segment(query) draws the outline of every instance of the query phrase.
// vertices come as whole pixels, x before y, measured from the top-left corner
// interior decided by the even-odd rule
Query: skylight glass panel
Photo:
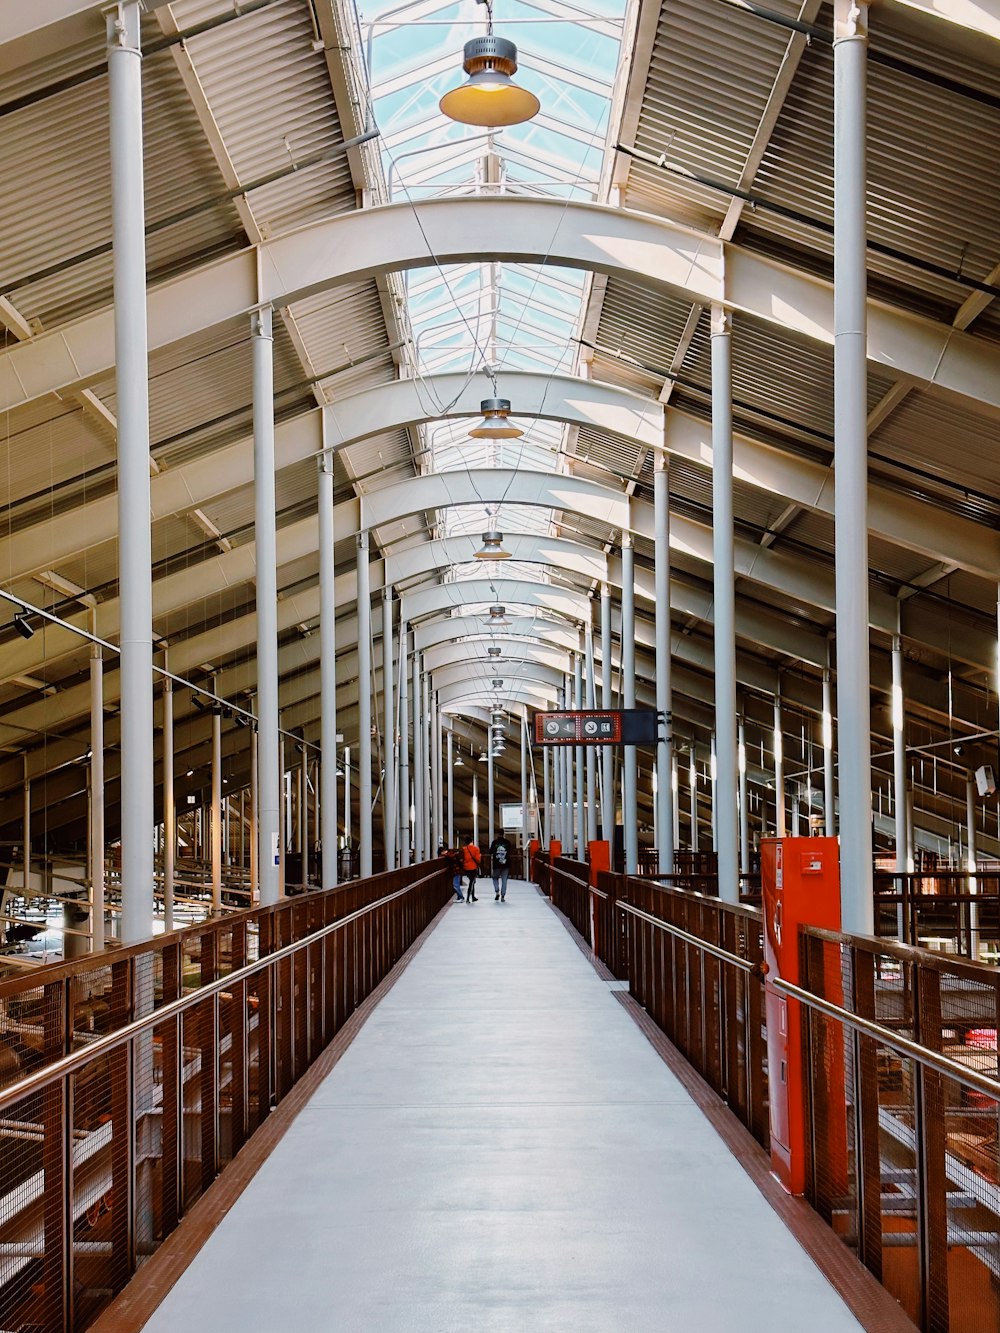
[[[487,7],[472,0],[440,4],[425,0],[401,7],[394,0],[365,0],[358,15],[369,57],[371,94],[391,199],[404,206],[435,198],[510,194],[577,201],[597,198],[612,94],[619,59],[626,0],[589,0],[585,7],[554,0],[494,0],[494,32],[518,45],[517,82],[538,96],[542,108],[533,121],[493,132],[458,124],[439,113],[439,97],[462,82],[463,43],[487,32]],[[518,371],[547,375],[572,373],[577,358],[577,336],[586,285],[585,274],[545,264],[483,262],[409,270],[403,280],[410,329],[409,372],[419,378],[456,372],[482,388],[482,397],[505,396],[504,373]],[[469,438],[469,419],[443,419],[420,426],[420,466],[436,473],[487,468],[553,472],[563,467],[566,427],[561,423],[519,418],[515,400],[510,415],[526,432],[520,440],[494,441]],[[538,584],[550,579],[546,567],[521,561],[479,562],[471,558],[488,526],[509,534],[554,534],[554,512],[544,505],[500,505],[494,512],[475,504],[440,511],[435,526],[440,536],[469,536],[471,557],[443,573],[446,581],[520,578]]]

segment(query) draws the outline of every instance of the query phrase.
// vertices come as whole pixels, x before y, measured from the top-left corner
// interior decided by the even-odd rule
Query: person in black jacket
[[[501,833],[493,839],[489,849],[491,860],[491,870],[495,893],[495,901],[505,901],[511,859],[513,850],[511,842]]]

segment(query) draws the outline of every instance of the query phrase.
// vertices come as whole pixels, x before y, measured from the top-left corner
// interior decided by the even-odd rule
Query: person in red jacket
[[[466,902],[478,901],[475,891],[475,886],[482,859],[480,848],[475,844],[471,835],[465,838],[465,843],[462,849],[462,869],[468,883],[468,890],[466,896]]]

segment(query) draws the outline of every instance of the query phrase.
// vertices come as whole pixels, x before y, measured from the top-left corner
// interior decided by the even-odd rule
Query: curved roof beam
[[[588,580],[607,580],[607,556],[598,548],[581,543],[554,537],[504,533],[504,546],[515,561],[551,566],[564,573],[579,575]],[[409,580],[458,565],[472,563],[481,544],[480,535],[462,535],[431,542],[423,542],[389,554],[384,561],[384,580],[395,587]]]
[[[652,448],[662,446],[664,408],[659,402],[599,381],[564,375],[557,376],[504,370],[499,377],[504,396],[510,399],[515,418],[542,418],[607,431]],[[482,377],[448,373],[417,379],[403,379],[346,397],[322,408],[324,449],[338,449],[380,433],[401,429],[432,420],[479,416],[481,400],[489,394]]]
[[[450,610],[465,603],[491,603],[496,601],[509,606],[529,606],[579,622],[586,622],[590,613],[590,602],[586,594],[526,580],[501,577],[492,581],[485,579],[439,584],[405,593],[401,599],[401,618],[414,621],[433,614]],[[455,591],[459,589],[464,596],[458,596]]]
[[[572,475],[509,469],[467,470],[429,473],[368,492],[361,498],[361,527],[375,529],[424,511],[460,505],[528,505],[577,512],[585,503],[587,516],[615,528],[629,528],[629,501],[626,495],[612,487]]]
[[[414,643],[417,650],[423,651],[439,643],[470,639],[487,639],[492,638],[481,616],[451,616],[441,621],[425,621],[414,629]],[[505,631],[510,637],[532,639],[569,651],[575,650],[578,643],[577,629],[568,629],[564,623],[539,616],[511,616]]]
[[[425,669],[433,671],[456,664],[465,664],[469,670],[481,670],[484,684],[487,678],[493,676],[500,677],[507,666],[512,669],[520,663],[533,662],[564,674],[569,668],[569,658],[566,651],[527,640],[519,640],[509,637],[498,638],[491,644],[483,643],[479,652],[470,652],[470,643],[439,644],[425,653],[424,661]],[[485,654],[487,646],[500,646],[504,655],[495,661]]]
[[[441,709],[445,709],[462,716],[466,715],[464,706],[473,705],[479,707],[489,702],[489,692],[478,690],[467,683],[448,686],[438,692],[438,704]],[[545,709],[555,706],[556,698],[556,687],[536,686],[525,685],[513,690],[504,697],[507,704],[514,703],[524,704],[529,707]]]
[[[562,685],[564,672],[546,665],[527,660],[514,664],[519,668],[505,677],[505,687],[500,693],[501,708],[514,691],[531,682],[539,684],[548,689],[556,689]],[[471,688],[479,687],[492,699],[496,694],[490,689],[488,680],[478,681],[470,678],[466,664],[460,661],[448,666],[444,666],[434,671],[434,687],[439,691],[459,683]]]
[[[151,351],[248,312],[262,302],[284,307],[332,288],[400,270],[469,261],[542,262],[620,276],[671,291],[700,304],[718,303],[825,343],[833,343],[833,284],[735,245],[666,220],[596,204],[496,196],[392,204],[326,219],[217,260],[150,289],[148,303]],[[869,299],[868,304],[868,359],[900,375],[1000,408],[1000,348],[942,323]],[[18,345],[0,357],[0,410],[11,409],[46,394],[89,383],[107,374],[114,363],[113,312],[107,307]]]

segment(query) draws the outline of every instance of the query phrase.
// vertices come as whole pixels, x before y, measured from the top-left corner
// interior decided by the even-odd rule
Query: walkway
[[[861,1327],[790,1235],[533,886],[512,883],[506,904],[496,904],[487,882],[477,904],[449,906],[423,947],[146,1328],[151,1333],[212,1329],[213,1333],[433,1333],[554,1330],[560,1333],[779,1333],[806,1328],[856,1333]]]

